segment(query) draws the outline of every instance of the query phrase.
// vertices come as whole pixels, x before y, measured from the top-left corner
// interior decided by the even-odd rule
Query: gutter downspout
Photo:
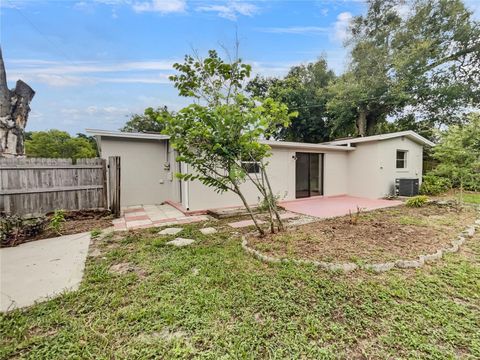
[[[187,211],[190,210],[189,207],[189,181],[183,181],[184,185],[184,206]],[[185,163],[185,174],[188,174],[188,164]]]

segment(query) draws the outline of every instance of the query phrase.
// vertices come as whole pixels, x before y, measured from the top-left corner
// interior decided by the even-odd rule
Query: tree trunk
[[[272,189],[267,175],[265,165],[262,163],[261,167],[264,174],[264,176],[267,186],[269,195],[272,202],[272,209],[274,213],[277,220],[278,226],[279,231],[283,231],[284,227],[283,222],[278,211],[278,208],[274,198]]]
[[[241,191],[238,185],[234,182],[232,182],[234,187],[237,194],[241,199],[254,224],[256,228],[259,232],[261,237],[265,236],[265,233],[258,223],[251,209]]]
[[[370,116],[367,116],[366,119],[366,134],[369,135],[374,135],[376,124],[375,114],[370,114]]]
[[[363,137],[367,135],[367,113],[365,109],[361,107],[358,110],[358,115],[356,124],[357,130],[357,135]]]
[[[0,49],[0,156],[20,156],[24,155],[24,130],[27,122],[30,109],[29,105],[35,94],[34,90],[22,80],[17,80],[16,87],[12,90],[8,89],[6,74],[1,48]]]

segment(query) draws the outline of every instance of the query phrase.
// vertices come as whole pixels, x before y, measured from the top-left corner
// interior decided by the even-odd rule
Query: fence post
[[[110,194],[109,198],[110,206],[110,210],[115,217],[119,218],[121,213],[120,190],[120,185],[121,181],[120,177],[121,171],[121,164],[119,156],[111,156],[108,158],[109,166],[109,190]]]
[[[102,196],[103,200],[103,207],[107,209],[108,209],[108,185],[107,187],[108,171],[107,164],[105,159],[102,159],[102,174],[103,180],[102,178],[103,186],[103,192]]]

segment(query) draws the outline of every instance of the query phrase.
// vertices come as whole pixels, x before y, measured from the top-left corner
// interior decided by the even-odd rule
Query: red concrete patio
[[[342,195],[343,196],[321,197],[323,196],[313,197],[289,201],[280,202],[280,205],[289,211],[317,217],[322,218],[327,218],[348,215],[350,210],[353,213],[357,212],[357,206],[363,211],[368,211],[383,208],[401,205],[403,202],[396,200],[372,199]]]

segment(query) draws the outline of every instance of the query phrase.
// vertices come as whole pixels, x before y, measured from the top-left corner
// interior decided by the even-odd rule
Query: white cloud
[[[178,13],[185,12],[187,6],[185,0],[150,0],[152,1],[141,2],[137,2],[132,5],[133,10],[140,13],[143,12],[158,12],[163,14],[172,13]]]
[[[215,12],[219,16],[233,21],[236,20],[238,15],[252,16],[258,12],[258,7],[253,4],[248,2],[238,1],[232,0],[234,1],[229,1],[221,5],[217,4],[207,5],[200,6],[196,8],[197,11],[206,12]]]
[[[55,61],[47,61],[36,59],[29,60],[25,59],[9,60],[9,63],[21,65],[17,68],[13,67],[12,71],[27,73],[67,74],[92,73],[108,73],[119,72],[142,71],[166,71],[171,70],[175,60],[168,60],[121,62],[115,63],[87,61],[71,62],[67,63]]]
[[[172,68],[173,60],[144,61],[136,62],[103,63],[88,61],[73,62],[65,63],[57,61],[48,61],[37,59],[28,60],[26,59],[13,59],[9,61],[9,79],[16,79],[20,78],[28,82],[34,82],[46,84],[55,87],[75,86],[102,83],[132,83],[155,84],[165,84],[170,82],[168,78],[173,72]]]
[[[349,27],[351,22],[353,18],[352,14],[349,12],[341,12],[337,17],[337,19],[334,25],[334,39],[338,40],[343,42],[344,41],[348,39],[349,35]]]
[[[294,26],[292,27],[278,27],[264,28],[260,28],[259,31],[268,33],[287,34],[308,34],[312,35],[325,33],[331,30],[325,27],[309,26]]]
[[[60,109],[60,112],[65,115],[72,116],[70,117],[76,118],[83,115],[94,116],[112,116],[125,115],[129,113],[130,109],[127,107],[105,106],[101,107],[95,105],[91,105],[84,108],[64,108]]]
[[[38,74],[27,75],[19,74],[15,78],[23,78],[23,80],[28,81],[43,83],[51,86],[58,87],[71,86],[84,85],[92,82],[93,81],[82,77],[51,74],[44,74],[40,73]]]

